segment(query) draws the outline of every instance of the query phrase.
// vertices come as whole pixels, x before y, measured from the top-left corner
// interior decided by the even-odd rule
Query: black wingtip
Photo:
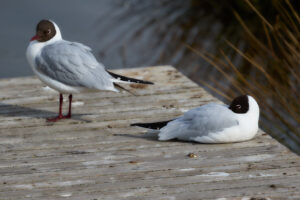
[[[134,124],[130,124],[130,126],[140,126],[140,123],[132,123]]]
[[[138,96],[129,90],[116,83],[113,83],[116,88],[123,90],[129,93],[134,96]]]
[[[134,123],[129,125],[131,126],[135,126],[151,129],[160,129],[165,126],[171,121],[173,120],[167,120],[169,121],[165,121],[150,123]]]
[[[113,73],[107,70],[106,70],[113,78],[118,79],[122,81],[130,82],[134,83],[145,84],[153,85],[155,83],[148,81],[142,80],[128,77]]]

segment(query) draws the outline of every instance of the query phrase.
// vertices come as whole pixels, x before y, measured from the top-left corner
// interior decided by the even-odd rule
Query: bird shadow
[[[128,137],[135,138],[143,139],[152,141],[161,142],[165,142],[163,141],[158,140],[158,136],[159,132],[158,130],[148,130],[148,131],[141,135],[125,134],[114,134],[114,136]],[[189,143],[194,145],[195,144],[199,144],[199,143],[191,141],[185,141],[179,140],[175,138],[176,139],[167,140],[169,141],[181,143]]]
[[[193,141],[186,141],[180,140],[176,138],[165,141],[160,141],[158,138],[159,131],[157,130],[153,130],[151,129],[141,135],[136,135],[124,133],[125,134],[112,134],[115,136],[127,137],[143,139],[152,141],[161,142],[170,142],[183,143],[187,143],[193,145],[200,145],[198,144],[205,145],[215,145],[213,144],[205,143],[201,143]]]
[[[124,133],[125,134],[112,134],[115,136],[127,137],[136,138],[144,139],[154,141],[158,141],[158,132],[149,131],[147,132],[142,135],[136,135]]]
[[[45,119],[57,116],[57,113],[55,112],[44,110],[27,107],[16,105],[7,104],[3,103],[0,102],[0,116],[9,117],[21,117],[38,118],[43,118]],[[90,121],[82,118],[82,117],[90,114],[84,113],[82,114],[72,114],[72,119],[86,122],[88,122]]]

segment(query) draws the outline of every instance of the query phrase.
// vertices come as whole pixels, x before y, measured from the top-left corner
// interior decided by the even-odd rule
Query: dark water
[[[40,20],[46,18],[53,19],[61,27],[64,39],[79,41],[88,45],[93,48],[95,53],[99,52],[99,45],[102,40],[98,38],[99,30],[96,25],[99,19],[107,19],[106,17],[112,10],[109,1],[104,1],[90,0],[89,3],[84,3],[84,1],[76,0],[58,1],[60,0],[43,1],[29,0],[24,1],[12,0],[2,0],[0,3],[0,25],[1,29],[0,34],[0,77],[11,77],[29,75],[33,74],[25,58],[25,53],[29,40],[34,34],[36,23]]]
[[[10,0],[2,0],[0,10],[0,24],[1,28],[0,37],[0,77],[10,77],[32,75],[31,70],[25,58],[25,51],[30,38],[34,35],[35,26],[38,21],[45,18],[52,19],[60,26],[63,37],[68,40],[81,42],[91,47],[98,60],[105,64],[106,68],[120,68],[167,64],[174,65],[187,74],[197,71],[201,65],[201,74],[209,73],[210,69],[206,63],[202,61],[193,53],[184,47],[182,43],[193,43],[202,48],[208,50],[216,49],[216,41],[220,40],[219,36],[224,25],[214,18],[214,13],[208,14],[211,8],[207,3],[197,5],[196,1],[188,0],[184,1],[178,0],[156,0],[152,1],[144,0],[140,1],[130,0],[126,1],[120,0],[89,0],[88,2],[79,0],[68,0],[60,1],[56,0],[44,1],[28,0],[24,1]],[[199,5],[203,11],[199,10]]]

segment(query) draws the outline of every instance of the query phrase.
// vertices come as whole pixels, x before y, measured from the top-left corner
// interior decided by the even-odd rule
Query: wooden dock
[[[217,100],[196,84],[168,65],[158,67],[116,70],[120,74],[153,81],[156,85],[123,85],[135,95],[124,92],[119,93],[105,92],[74,94],[74,118],[53,123],[46,122],[45,118],[55,116],[58,108],[58,94],[46,87],[35,77],[4,79],[0,80],[0,200],[42,199],[51,200],[56,199],[89,200],[112,199],[157,199],[164,200],[187,199],[253,199],[300,199],[300,158],[265,133],[261,133],[252,141],[240,143],[209,145],[172,141],[164,142],[158,141],[155,135],[147,133],[145,129],[129,126],[130,123],[141,122],[150,122],[174,118],[189,109]]]

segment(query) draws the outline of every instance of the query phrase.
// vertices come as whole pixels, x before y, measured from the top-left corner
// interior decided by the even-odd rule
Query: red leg
[[[59,120],[64,118],[62,114],[62,108],[63,100],[63,96],[64,95],[60,94],[59,101],[59,115],[56,117],[52,118],[48,118],[47,121],[51,122],[55,122]]]
[[[64,116],[64,118],[71,118],[71,114],[72,104],[72,94],[70,94],[69,97],[69,110],[68,115]]]

